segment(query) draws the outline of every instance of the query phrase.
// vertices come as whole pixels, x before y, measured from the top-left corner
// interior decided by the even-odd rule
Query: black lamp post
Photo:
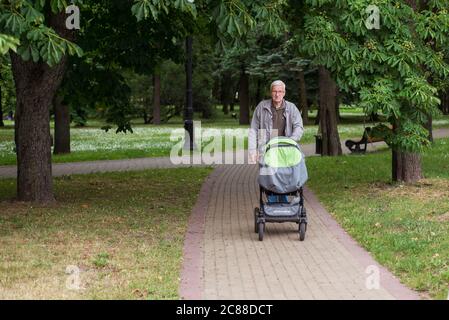
[[[192,79],[193,70],[192,65],[192,45],[193,39],[191,35],[186,38],[186,61],[185,65],[186,75],[186,102],[184,116],[184,126],[186,133],[186,137],[184,147],[184,149],[188,149],[192,152],[194,148],[193,137],[194,132],[193,127],[193,102]]]

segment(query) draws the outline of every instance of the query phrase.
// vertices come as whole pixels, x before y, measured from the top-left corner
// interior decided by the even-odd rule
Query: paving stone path
[[[369,254],[352,239],[320,204],[312,192],[305,189],[306,207],[308,211],[309,223],[305,242],[298,241],[297,225],[293,223],[267,224],[264,242],[259,242],[254,231],[253,210],[258,204],[257,166],[246,164],[218,165],[203,185],[198,201],[192,213],[185,242],[180,294],[182,299],[420,299],[419,295],[401,284],[390,272],[376,263]],[[169,158],[145,158],[136,159],[53,164],[53,176],[102,172],[124,171],[190,166],[190,164],[174,165]],[[0,166],[0,178],[14,178],[17,170],[15,166]],[[314,145],[305,145],[301,147],[307,156],[314,156]],[[449,129],[434,130],[435,138],[449,136]],[[384,147],[385,143],[374,143],[367,147],[371,151]],[[194,158],[195,165],[204,165],[199,158]],[[241,152],[238,156],[246,160],[246,154]],[[376,289],[376,276],[381,281]],[[342,149],[347,152],[343,144]]]
[[[352,240],[318,202],[316,198],[309,190],[305,191],[306,206],[309,219],[309,224],[305,241],[299,242],[298,228],[295,223],[268,223],[263,243],[258,240],[258,236],[254,231],[253,209],[258,205],[259,188],[256,181],[258,170],[256,165],[224,165],[217,168],[205,183],[190,221],[184,249],[184,263],[180,296],[185,299],[378,299],[419,299],[418,295],[404,286],[386,270],[376,263],[365,250]],[[381,281],[376,289],[376,276]]]

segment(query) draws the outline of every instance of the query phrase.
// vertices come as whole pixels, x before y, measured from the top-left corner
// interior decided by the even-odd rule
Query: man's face
[[[282,85],[277,85],[279,86],[273,86],[271,92],[272,99],[274,103],[279,104],[283,101],[285,95],[285,91]]]

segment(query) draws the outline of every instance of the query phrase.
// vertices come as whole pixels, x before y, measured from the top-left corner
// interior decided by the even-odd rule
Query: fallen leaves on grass
[[[449,181],[444,179],[423,179],[418,182],[413,184],[393,184],[376,182],[371,184],[369,188],[372,192],[384,194],[394,198],[403,197],[412,197],[415,199],[424,201],[433,200],[449,200]]]
[[[433,220],[440,222],[449,222],[449,212],[447,212],[443,214],[433,218]]]

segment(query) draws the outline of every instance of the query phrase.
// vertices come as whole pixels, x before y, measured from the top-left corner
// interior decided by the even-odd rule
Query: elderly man
[[[284,82],[278,80],[271,83],[271,100],[264,100],[258,104],[253,115],[249,136],[248,149],[249,147],[249,159],[250,163],[255,163],[259,160],[259,156],[262,152],[264,146],[272,137],[281,136],[289,137],[298,142],[302,136],[304,131],[302,118],[300,112],[294,104],[288,101],[284,100],[286,89]]]
[[[255,163],[259,160],[259,156],[263,151],[264,145],[272,138],[279,136],[289,137],[298,142],[302,136],[304,131],[302,118],[300,113],[296,106],[292,103],[284,100],[286,86],[282,81],[278,80],[271,83],[271,100],[265,100],[259,103],[254,112],[249,133],[249,159],[250,163]],[[268,195],[268,203],[274,203],[278,202],[283,203],[288,202],[287,195]]]

